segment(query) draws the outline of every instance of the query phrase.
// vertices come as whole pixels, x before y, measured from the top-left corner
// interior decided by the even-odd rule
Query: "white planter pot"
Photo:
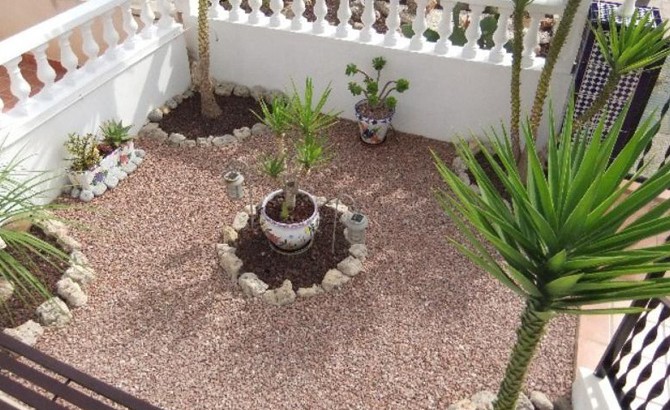
[[[278,190],[271,193],[263,199],[260,215],[260,227],[264,234],[273,245],[281,250],[289,252],[293,251],[297,251],[305,247],[312,241],[319,222],[318,206],[313,196],[305,191],[300,190],[299,192],[309,197],[314,207],[314,212],[310,217],[303,221],[296,223],[285,223],[271,219],[267,214],[265,208],[268,202],[275,197],[284,191]]]
[[[355,114],[358,121],[361,140],[368,144],[374,145],[383,143],[385,141],[387,132],[391,125],[392,118],[394,114],[394,110],[386,118],[376,119],[367,117],[360,112],[360,107],[365,104],[368,100],[360,100],[355,106]]]

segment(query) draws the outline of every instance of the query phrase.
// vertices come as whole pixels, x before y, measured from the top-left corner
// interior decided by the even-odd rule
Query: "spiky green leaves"
[[[134,138],[128,134],[133,125],[124,126],[122,121],[109,120],[104,122],[100,126],[100,131],[102,132],[103,142],[109,145],[113,148],[117,148]]]
[[[383,87],[380,87],[381,70],[386,66],[386,60],[382,57],[375,57],[372,61],[372,65],[376,72],[374,77],[359,69],[355,64],[351,63],[346,66],[345,74],[349,77],[360,73],[363,77],[362,85],[353,81],[348,83],[348,88],[352,95],[357,96],[363,94],[367,101],[370,108],[375,110],[383,106],[393,109],[397,106],[397,99],[389,94],[395,91],[401,94],[409,89],[409,81],[403,78],[386,82]]]
[[[81,172],[86,171],[94,167],[101,159],[96,140],[93,134],[82,135],[75,133],[68,134],[68,139],[65,144],[66,149],[70,155],[71,164],[70,169],[77,172]]]

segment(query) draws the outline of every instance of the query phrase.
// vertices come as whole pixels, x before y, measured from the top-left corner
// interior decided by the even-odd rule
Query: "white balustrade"
[[[260,12],[260,8],[262,4],[261,0],[249,0],[249,5],[251,8],[251,12],[248,16],[248,23],[250,24],[254,24],[254,25],[259,23],[261,14]],[[212,2],[216,4],[216,1]]]
[[[209,2],[209,18],[217,19],[222,16],[221,15],[221,6],[218,1],[214,0]]]
[[[305,4],[304,0],[294,0],[291,8],[294,14],[294,16],[291,21],[291,29],[297,31],[302,30],[306,20],[303,14],[305,11]]]
[[[161,29],[166,29],[170,28],[174,24],[174,20],[170,14],[171,4],[170,0],[158,0],[157,4],[160,17],[158,21],[158,27]],[[211,1],[212,5],[218,4],[218,1]]]
[[[67,32],[59,37],[60,57],[60,61],[62,66],[67,70],[65,78],[69,80],[72,78],[72,74],[76,71],[78,64],[78,59],[75,53],[73,51],[69,39],[71,35],[71,32]]]
[[[122,5],[123,29],[126,35],[126,39],[123,45],[129,48],[133,48],[135,44],[136,40],[135,36],[136,36],[138,25],[132,13],[130,0]]]
[[[284,5],[283,0],[270,0],[270,7],[273,13],[270,18],[270,27],[278,27],[281,25],[281,21],[282,17],[281,12]]]
[[[618,7],[617,10],[617,14],[622,17],[625,18],[629,18],[633,15],[635,8],[635,0],[624,0],[623,4]]]
[[[99,50],[100,50],[99,46],[94,38],[91,30],[93,21],[89,21],[81,26],[81,32],[83,39],[82,49],[84,53],[87,57],[86,65],[89,70],[95,70],[95,63],[98,57]]]
[[[148,38],[152,36],[154,31],[153,23],[155,19],[155,15],[152,9],[150,4],[150,0],[142,0],[141,3],[140,17],[140,21],[144,24],[141,33],[144,38]]]
[[[359,40],[362,42],[370,42],[372,38],[373,25],[375,21],[374,0],[364,0],[364,10],[361,19],[363,26],[359,34]]]
[[[462,54],[463,58],[471,59],[475,57],[479,48],[477,42],[481,34],[480,23],[481,15],[485,6],[470,4],[469,24],[465,32],[465,36],[467,41],[463,49]]]
[[[506,52],[504,46],[508,40],[508,32],[507,28],[510,14],[511,14],[511,9],[507,7],[499,7],[499,16],[496,30],[493,36],[494,45],[489,54],[489,61],[496,63],[502,62]]]
[[[312,32],[315,34],[320,34],[324,32],[326,23],[325,21],[325,17],[327,14],[327,6],[325,0],[317,0],[314,9],[314,11],[316,18],[315,22],[313,24],[313,28]]]
[[[385,35],[384,40],[384,44],[388,46],[394,46],[397,44],[399,36],[398,31],[401,22],[399,14],[399,0],[390,0],[390,4],[389,13],[386,19],[386,25],[388,29]]]
[[[522,67],[526,68],[532,66],[536,57],[535,49],[539,43],[538,33],[539,31],[539,22],[544,14],[540,12],[532,12],[530,15],[530,23],[523,42],[524,48],[522,54]]]
[[[117,52],[117,47],[120,37],[116,30],[114,26],[113,17],[113,11],[109,11],[103,15],[103,38],[108,47],[109,52],[111,56],[115,56]]]
[[[351,11],[348,0],[340,0],[338,11],[337,15],[340,22],[339,23],[336,32],[336,36],[340,38],[345,38],[349,36],[350,28],[349,24],[349,20],[351,17]]]
[[[234,22],[240,20],[240,16],[242,12],[240,5],[241,5],[241,0],[230,0],[231,5],[231,9],[229,15],[229,20]]]
[[[455,1],[448,0],[441,2],[442,8],[442,16],[437,30],[440,37],[436,43],[434,51],[438,54],[446,54],[451,46],[452,44],[449,38],[453,31],[452,25],[453,25],[452,19],[453,9],[456,3]]]
[[[10,91],[18,100],[17,105],[20,105],[27,100],[31,90],[29,83],[25,79],[22,74],[19,67],[22,57],[21,56],[9,61],[5,64],[10,80]]]
[[[44,85],[42,91],[47,98],[51,96],[51,89],[56,77],[56,73],[52,66],[49,64],[46,53],[49,44],[44,44],[32,51],[36,61],[36,71],[37,77]]]
[[[424,33],[427,28],[426,18],[425,13],[426,8],[427,0],[417,0],[417,5],[416,16],[413,22],[412,27],[414,34],[411,40],[410,45],[410,50],[421,50],[425,42],[424,37]]]

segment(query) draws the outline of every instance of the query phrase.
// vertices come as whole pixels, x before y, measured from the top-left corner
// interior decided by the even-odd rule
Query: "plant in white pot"
[[[76,133],[71,133],[68,137],[65,147],[69,154],[71,163],[68,172],[68,176],[73,186],[78,188],[83,191],[88,191],[92,194],[99,192],[99,194],[103,193],[107,188],[104,182],[107,173],[101,169],[100,164],[101,158],[97,142],[93,134],[80,135]],[[86,198],[88,194],[83,195]]]
[[[347,65],[345,73],[350,77],[360,73],[364,78],[362,84],[352,81],[348,83],[349,90],[355,97],[362,94],[366,97],[355,104],[355,113],[359,124],[360,136],[363,142],[370,144],[379,144],[385,141],[387,132],[392,120],[397,102],[396,97],[391,95],[392,92],[402,93],[409,89],[409,81],[403,78],[388,81],[380,88],[381,71],[386,66],[386,60],[382,57],[375,57],[372,61],[372,65],[376,73],[373,77],[352,63]]]
[[[301,95],[294,84],[291,96],[276,98],[270,106],[261,100],[262,115],[255,114],[273,133],[276,142],[275,151],[264,158],[261,163],[262,171],[272,177],[282,181],[284,187],[271,193],[264,198],[259,215],[261,229],[275,249],[285,253],[298,253],[311,245],[319,220],[318,207],[314,198],[310,193],[300,189],[301,183],[315,167],[325,161],[326,157],[325,137],[323,131],[337,122],[336,112],[321,113],[332,90],[328,86],[318,98],[314,100],[314,87],[311,78],[305,80],[305,90]]]

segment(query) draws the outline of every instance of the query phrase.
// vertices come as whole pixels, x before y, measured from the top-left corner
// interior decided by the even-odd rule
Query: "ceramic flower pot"
[[[363,105],[367,103],[367,100],[362,100],[355,104],[355,114],[358,121],[361,141],[373,145],[380,144],[384,142],[394,114],[394,110],[386,117],[379,119],[369,117],[361,112]]]
[[[308,246],[312,241],[319,222],[319,218],[318,207],[315,200],[312,195],[300,189],[300,193],[309,197],[314,207],[314,211],[312,215],[304,221],[293,223],[285,223],[274,220],[267,215],[266,210],[266,206],[270,200],[281,194],[283,190],[278,190],[271,193],[263,199],[260,215],[260,225],[261,229],[270,242],[277,248],[283,251],[290,252],[298,251]]]
[[[118,151],[118,166],[123,167],[130,163],[135,154],[134,142],[132,140],[119,147],[116,151]]]
[[[97,185],[104,185],[104,181],[107,175],[108,171],[99,165],[90,170],[84,171],[69,171],[68,174],[69,179],[73,186],[85,190],[90,190],[94,191]]]

